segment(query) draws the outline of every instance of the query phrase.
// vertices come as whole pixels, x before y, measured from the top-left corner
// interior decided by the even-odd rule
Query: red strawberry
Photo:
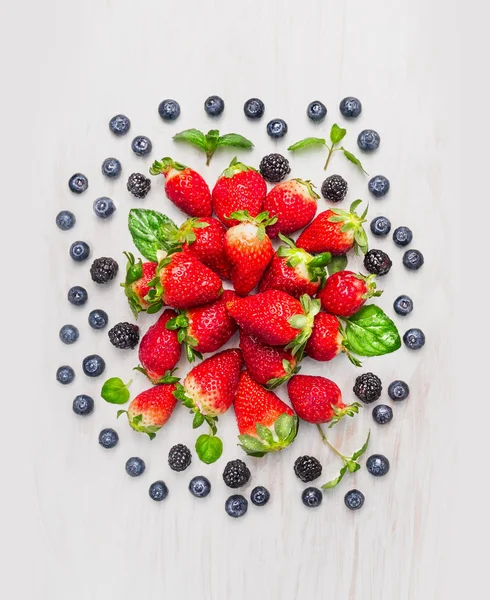
[[[213,303],[184,311],[166,324],[167,329],[178,330],[178,340],[185,344],[188,359],[191,363],[196,355],[202,359],[202,354],[216,351],[228,341],[238,328],[235,321],[230,317],[226,308],[226,303],[235,297],[234,291],[225,290],[220,298]]]
[[[282,401],[272,392],[265,389],[253,380],[248,371],[244,371],[241,375],[234,405],[235,414],[240,435],[238,436],[243,450],[248,454],[259,457],[268,452],[278,451],[288,446],[296,438],[298,420],[289,406]]]
[[[322,303],[322,307],[326,312],[343,317],[349,317],[356,313],[364,304],[366,300],[374,296],[380,296],[382,292],[376,290],[375,275],[364,276],[360,274],[356,274],[351,271],[345,270],[332,274],[327,280],[325,286],[318,296]]]
[[[288,234],[295,232],[304,227],[311,222],[315,215],[317,208],[317,200],[320,196],[314,191],[314,187],[310,181],[304,181],[300,179],[292,179],[278,184],[269,192],[265,200],[264,206],[264,210],[269,212],[270,216],[277,216],[277,221],[273,224],[267,227],[267,233],[272,238],[276,238],[279,233]]]
[[[212,212],[211,197],[209,188],[202,176],[195,171],[184,165],[174,161],[167,156],[160,161],[155,161],[150,169],[150,175],[156,175],[163,174],[165,177],[165,191],[168,198],[181,210],[192,217],[200,217],[211,216]]]
[[[271,289],[281,290],[297,298],[304,294],[315,296],[326,277],[324,266],[330,262],[332,256],[327,252],[315,257],[303,250],[296,248],[293,241],[279,233],[279,237],[289,246],[280,246],[273,258],[259,284],[259,291],[264,292]]]
[[[291,352],[280,347],[275,347],[263,344],[254,336],[247,334],[242,330],[240,333],[240,344],[246,368],[254,380],[270,389],[274,388],[288,380],[291,376],[299,371],[299,367],[296,359]]]
[[[297,414],[302,420],[315,424],[330,422],[331,426],[342,419],[346,415],[352,417],[357,414],[360,404],[356,402],[350,405],[345,405],[342,401],[342,394],[340,388],[332,381],[320,376],[296,375],[288,383],[288,394],[294,409]]]
[[[269,219],[267,212],[261,213],[255,218],[251,217],[246,210],[232,213],[233,218],[241,222],[228,230],[225,237],[225,255],[231,266],[231,279],[236,292],[240,295],[247,295],[255,288],[273,256],[274,252],[271,241],[265,232],[266,225],[273,223],[275,219]]]
[[[176,331],[167,330],[166,326],[167,322],[177,317],[177,313],[173,310],[167,309],[162,314],[156,323],[150,327],[141,340],[139,348],[139,358],[141,366],[137,369],[146,374],[149,379],[154,383],[159,383],[166,374],[174,369],[181,356],[181,346],[178,340],[178,335]]]
[[[344,254],[353,248],[366,254],[368,248],[367,237],[362,225],[366,221],[367,208],[359,218],[355,211],[361,200],[356,200],[350,207],[350,213],[339,209],[330,209],[319,214],[307,228],[302,232],[295,245],[311,253],[328,252],[334,255]]]
[[[346,348],[347,342],[339,321],[334,315],[321,312],[315,316],[313,329],[306,345],[305,352],[311,358],[318,361],[329,361],[336,357],[339,353],[344,352],[352,363],[357,366],[361,365],[358,359],[353,356]]]
[[[246,210],[252,217],[256,217],[261,211],[267,192],[267,186],[265,180],[256,170],[241,163],[235,157],[217,180],[212,192],[212,203],[214,211],[221,222],[228,227],[239,224],[238,220],[226,218],[234,212]]]
[[[121,285],[125,290],[129,305],[136,319],[138,318],[138,313],[145,310],[149,307],[149,303],[145,299],[150,290],[149,283],[155,276],[155,272],[157,267],[157,263],[151,262],[145,262],[144,264],[140,258],[137,264],[132,253],[126,252],[124,253],[128,260],[126,271],[126,280]]]

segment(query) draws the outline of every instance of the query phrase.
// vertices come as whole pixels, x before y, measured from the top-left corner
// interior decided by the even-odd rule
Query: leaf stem
[[[330,448],[343,462],[345,465],[346,459],[328,440],[320,424],[317,424],[317,427],[323,440]]]
[[[331,144],[333,145],[330,147],[326,146],[329,150],[329,154],[328,154],[326,162],[324,166],[324,170],[327,170],[328,165],[332,155],[334,152],[339,150],[339,148],[335,148],[335,144]]]

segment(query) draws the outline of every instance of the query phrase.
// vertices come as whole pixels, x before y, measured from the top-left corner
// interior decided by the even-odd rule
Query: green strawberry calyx
[[[163,299],[164,289],[161,280],[161,271],[171,263],[174,254],[181,252],[182,248],[177,246],[172,246],[168,252],[164,250],[157,250],[156,254],[158,263],[155,273],[155,277],[147,284],[151,288],[144,299],[149,305],[147,309],[147,314],[153,314],[157,312],[162,308],[164,303]]]
[[[245,172],[252,171],[257,172],[257,170],[238,161],[236,156],[234,157],[227,168],[222,172],[221,177],[232,178],[236,174],[241,172]]]
[[[178,384],[175,391],[173,393],[175,398],[181,402],[185,406],[190,409],[190,413],[194,415],[192,427],[195,429],[199,428],[205,421],[208,424],[213,435],[217,434],[217,428],[216,424],[218,421],[218,417],[209,415],[203,414],[193,399],[188,396],[183,385]]]
[[[202,359],[203,355],[194,348],[198,345],[198,340],[190,334],[188,329],[190,324],[189,319],[184,310],[179,312],[178,316],[168,321],[165,327],[169,330],[177,331],[177,338],[179,343],[184,344],[187,358],[189,362],[193,362],[196,357]]]
[[[346,416],[353,417],[359,413],[359,408],[363,408],[361,404],[357,402],[352,403],[341,408],[336,406],[332,406],[334,413],[334,417],[330,420],[328,428],[331,428],[339,422]]]
[[[279,377],[271,378],[266,384],[267,389],[271,390],[279,386],[288,381],[291,377],[299,372],[301,368],[297,363],[293,366],[292,362],[286,359],[282,359],[282,367],[284,371],[284,375]]]
[[[174,376],[173,374],[177,369],[170,370],[166,371],[164,375],[160,378],[156,380],[150,378],[146,369],[140,365],[137,366],[132,369],[145,375],[154,385],[167,384],[173,384],[179,382],[179,378]]]
[[[330,252],[325,252],[318,255],[314,256],[302,249],[296,247],[293,240],[279,233],[279,238],[288,246],[280,246],[277,250],[277,255],[282,258],[285,258],[288,266],[295,268],[301,265],[305,265],[308,275],[309,281],[314,282],[320,281],[323,286],[326,278],[325,266],[329,264],[332,258]]]
[[[124,282],[120,284],[124,289],[125,294],[128,300],[128,303],[135,318],[138,319],[138,313],[145,310],[141,303],[141,300],[133,289],[132,284],[139,280],[143,275],[142,262],[141,258],[136,262],[133,254],[129,252],[123,252],[127,259],[126,272],[126,277]]]
[[[343,233],[352,232],[354,239],[354,248],[357,255],[361,251],[364,255],[368,250],[368,243],[367,236],[362,225],[366,221],[366,217],[368,210],[368,205],[360,216],[356,214],[356,209],[363,200],[358,199],[353,202],[349,208],[349,212],[334,208],[329,210],[334,214],[328,218],[329,222],[342,224],[339,230]]]
[[[240,210],[232,213],[226,218],[231,220],[232,219],[240,221],[242,223],[249,223],[254,224],[257,228],[257,236],[260,241],[264,240],[266,233],[266,227],[276,223],[278,219],[278,216],[269,217],[269,212],[265,211],[259,214],[255,217],[251,216],[248,210]]]
[[[305,346],[312,332],[314,324],[314,316],[320,312],[321,306],[320,300],[316,299],[312,300],[307,294],[303,294],[300,298],[300,302],[304,312],[303,314],[297,314],[292,316],[289,320],[290,326],[301,331],[290,344],[286,345],[286,349],[291,349],[293,357],[294,355],[299,362],[303,358]]]
[[[149,436],[150,440],[152,440],[156,437],[156,433],[162,428],[160,427],[151,425],[147,426],[141,425],[141,422],[143,418],[143,414],[134,415],[131,419],[127,410],[119,410],[117,413],[117,419],[123,414],[127,414],[129,424],[135,431],[145,433]]]
[[[240,443],[239,445],[248,455],[256,457],[263,457],[266,453],[279,451],[290,445],[297,435],[298,425],[298,418],[294,415],[283,413],[275,421],[273,427],[268,427],[256,422],[256,435],[242,434],[238,436]]]
[[[302,185],[306,187],[308,192],[311,197],[315,199],[319,199],[320,197],[318,193],[313,189],[316,187],[311,181],[312,180],[303,180],[299,178],[295,178],[294,181],[295,181]]]
[[[173,169],[181,171],[187,168],[186,166],[173,160],[171,157],[166,157],[159,160],[154,161],[152,165],[149,170],[149,173],[154,176],[162,174],[165,175],[171,170]]]
[[[366,276],[362,274],[359,273],[354,276],[365,283],[366,289],[365,293],[362,295],[362,299],[366,300],[372,297],[378,297],[382,295],[383,291],[381,290],[377,290],[376,275],[372,274]]]

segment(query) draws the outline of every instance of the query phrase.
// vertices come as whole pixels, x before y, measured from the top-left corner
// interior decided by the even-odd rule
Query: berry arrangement
[[[196,438],[194,450],[201,463],[212,464],[221,457],[224,445],[218,434],[219,419],[233,406],[237,428],[237,444],[245,456],[256,458],[287,449],[295,440],[302,421],[315,425],[322,440],[341,463],[337,476],[318,487],[305,487],[300,498],[307,508],[319,507],[327,490],[336,487],[348,473],[356,472],[371,440],[370,431],[363,446],[350,455],[342,454],[328,439],[327,430],[381,398],[383,386],[379,376],[368,371],[353,378],[353,391],[359,402],[345,404],[340,387],[329,378],[307,374],[309,361],[329,362],[342,353],[358,369],[363,357],[381,356],[398,350],[403,342],[412,351],[425,346],[424,331],[411,327],[401,337],[393,320],[371,300],[381,295],[377,278],[386,276],[394,265],[389,255],[380,249],[369,249],[365,226],[368,207],[355,199],[348,208],[338,208],[350,192],[348,182],[339,174],[328,175],[321,186],[321,196],[333,206],[325,206],[312,181],[290,176],[290,160],[278,152],[264,156],[256,169],[234,157],[211,189],[201,173],[169,157],[153,161],[149,176],[161,177],[167,199],[188,217],[178,226],[164,212],[137,207],[128,212],[128,229],[140,258],[126,250],[126,267],[121,286],[135,321],[142,311],[155,316],[153,324],[143,333],[135,322],[118,322],[107,331],[110,343],[122,352],[138,352],[137,372],[146,377],[151,386],[131,399],[130,384],[115,376],[103,382],[100,395],[108,403],[128,406],[117,411],[134,431],[155,438],[180,404],[189,411],[191,429],[208,428]],[[207,165],[219,148],[249,149],[254,143],[239,134],[188,129],[173,135],[174,141],[188,143],[205,152]],[[292,154],[306,147],[326,147],[325,171],[337,152],[367,175],[359,159],[341,144],[348,131],[334,123],[327,138],[307,137],[287,147]],[[106,286],[121,278],[119,263],[112,257],[95,257],[88,268],[94,284]],[[222,472],[223,483],[234,491],[248,484],[253,474],[243,459],[229,460]],[[291,467],[299,480],[306,484],[322,478],[323,466],[316,456],[298,456]],[[152,179],[139,172],[130,174],[125,187],[139,205],[152,190]],[[167,467],[176,472],[186,471],[193,459],[193,451],[180,442],[169,450]],[[225,513],[234,518],[244,516],[250,504],[243,494],[232,494],[225,502]],[[375,152],[382,138],[374,129],[360,131],[356,141],[361,153]],[[390,471],[390,461],[379,453],[368,457],[364,466],[371,475],[381,478]],[[95,353],[82,359],[82,372],[89,377],[100,377],[107,367],[103,358]],[[367,181],[369,195],[382,200],[390,191],[390,180],[378,174]],[[165,99],[158,106],[159,117],[171,125],[182,112],[177,100]],[[99,197],[93,203],[94,215],[109,222],[117,207],[111,198]],[[363,109],[357,98],[347,96],[339,104],[340,114],[352,123]],[[201,499],[212,493],[211,481],[199,474],[188,483],[189,493]],[[329,113],[323,103],[316,99],[306,107],[306,117],[319,128]],[[213,94],[204,101],[204,112],[217,123],[226,106],[222,98]],[[246,119],[261,120],[267,108],[259,98],[251,98],[242,105]],[[126,136],[132,126],[129,117],[119,114],[109,120],[109,131],[116,137]],[[406,382],[397,379],[388,386],[388,397],[394,402],[405,401],[411,392]],[[381,427],[394,419],[393,407],[381,403],[372,408],[372,420]],[[81,417],[93,413],[95,400],[81,393],[73,401],[73,412]],[[401,263],[413,272],[425,264],[421,251],[407,247]],[[129,145],[140,158],[152,154],[153,145],[149,137],[138,134]],[[82,240],[71,243],[68,254],[76,263],[89,260],[91,248]],[[288,133],[287,121],[276,117],[266,124],[267,134],[278,141]],[[370,221],[370,232],[376,237],[388,236],[392,228],[390,220],[382,215]],[[122,166],[117,157],[103,160],[101,174],[112,179],[121,176]],[[397,226],[392,235],[395,246],[410,246],[414,234],[407,226]],[[103,330],[110,320],[106,312],[96,308],[87,315],[90,328]],[[79,172],[69,178],[68,187],[76,195],[84,194],[90,185],[86,176]],[[415,308],[410,297],[402,294],[393,301],[393,311],[404,318]],[[97,437],[101,448],[112,449],[120,442],[116,429],[106,428]],[[54,219],[59,230],[69,231],[77,224],[74,213],[63,209]],[[90,296],[84,287],[73,286],[66,296],[71,305],[82,307]],[[266,506],[272,495],[262,485],[253,488],[249,498],[254,507]],[[147,466],[141,457],[130,457],[124,466],[129,477],[142,476]],[[147,493],[153,501],[164,501],[170,492],[162,479],[152,483]],[[343,500],[348,509],[359,510],[366,500],[361,491],[352,488]],[[76,326],[65,324],[58,333],[62,344],[76,344],[80,334]],[[56,381],[67,386],[75,379],[75,369],[65,364],[57,369]],[[362,255],[366,274],[353,272],[347,268],[350,251]],[[182,376],[175,367],[184,355],[192,368]],[[273,390],[284,385],[291,405],[284,403]],[[222,349],[235,335],[239,341],[235,348]]]

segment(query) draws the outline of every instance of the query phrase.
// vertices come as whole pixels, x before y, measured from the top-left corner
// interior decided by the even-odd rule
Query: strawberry
[[[178,335],[176,331],[168,330],[165,325],[172,319],[177,318],[177,313],[170,309],[166,309],[162,314],[156,323],[150,327],[141,340],[139,348],[139,354],[140,366],[136,369],[142,372],[154,383],[158,383],[165,377],[167,373],[173,370],[180,358],[181,354],[181,346],[178,340]]]
[[[236,292],[240,295],[248,295],[258,283],[273,256],[274,252],[271,242],[264,229],[267,225],[273,223],[275,219],[270,219],[265,211],[254,218],[246,211],[239,211],[231,214],[234,219],[238,220],[239,224],[232,227],[227,231],[225,238],[225,255],[231,266],[231,279]]]
[[[213,303],[183,311],[175,318],[167,322],[166,328],[178,331],[178,341],[185,344],[187,358],[191,363],[196,356],[202,359],[202,354],[216,351],[228,341],[237,329],[236,322],[227,314],[226,303],[235,297],[234,291],[225,290],[220,298]]]
[[[329,361],[336,357],[339,353],[344,352],[352,363],[357,366],[361,366],[359,360],[350,353],[346,347],[347,342],[339,320],[333,315],[321,312],[315,315],[312,332],[307,342],[305,350],[306,354],[311,358],[318,361]]]
[[[246,210],[252,217],[256,217],[261,211],[267,192],[266,182],[259,172],[237,161],[236,156],[218,179],[212,191],[212,203],[214,211],[220,221],[229,228],[238,224],[239,220],[227,218],[234,212]]]
[[[126,271],[126,280],[121,285],[125,290],[129,305],[136,319],[138,318],[138,313],[147,309],[149,305],[145,298],[150,290],[149,283],[155,276],[155,272],[158,264],[154,262],[145,262],[144,264],[140,258],[137,264],[132,253],[124,252],[128,260]]]
[[[311,222],[315,215],[317,208],[317,200],[320,196],[313,190],[314,186],[310,181],[306,181],[299,179],[294,179],[278,183],[268,194],[264,203],[264,211],[268,211],[271,216],[276,216],[278,221],[267,227],[267,233],[272,238],[276,238],[279,233],[288,234],[295,232],[304,227]]]
[[[326,312],[343,317],[349,317],[356,313],[364,304],[366,300],[374,296],[380,296],[382,292],[376,290],[375,275],[364,276],[360,274],[356,274],[351,271],[343,270],[332,274],[327,280],[325,286],[321,291],[318,296],[322,303],[322,307]]]
[[[265,389],[252,379],[248,371],[244,371],[241,375],[235,400],[234,407],[239,433],[240,446],[249,455],[260,457],[266,453],[278,451],[288,446],[296,438],[298,420],[289,406],[279,399],[276,394]]]
[[[280,246],[274,256],[259,284],[259,291],[264,292],[271,289],[281,290],[296,298],[304,294],[314,296],[325,281],[326,275],[324,266],[330,262],[332,256],[327,252],[315,257],[303,250],[296,247],[293,241],[279,233],[279,237],[289,246]]]
[[[352,203],[348,212],[338,209],[330,209],[320,213],[302,233],[297,240],[296,245],[312,253],[329,252],[333,255],[339,255],[344,254],[353,248],[365,254],[368,248],[367,237],[362,225],[366,221],[367,207],[360,217],[354,211],[362,200],[357,200]]]
[[[346,415],[352,417],[357,414],[360,404],[356,402],[350,405],[345,405],[342,401],[342,394],[340,388],[332,381],[320,376],[296,375],[288,382],[288,394],[296,414],[303,420],[313,424],[330,423],[330,427],[342,419]]]
[[[168,198],[181,210],[192,217],[202,217],[211,216],[212,212],[211,197],[209,187],[201,175],[195,171],[184,165],[174,161],[167,156],[160,161],[155,161],[150,169],[150,175],[156,175],[163,174],[165,177],[165,191]]]

